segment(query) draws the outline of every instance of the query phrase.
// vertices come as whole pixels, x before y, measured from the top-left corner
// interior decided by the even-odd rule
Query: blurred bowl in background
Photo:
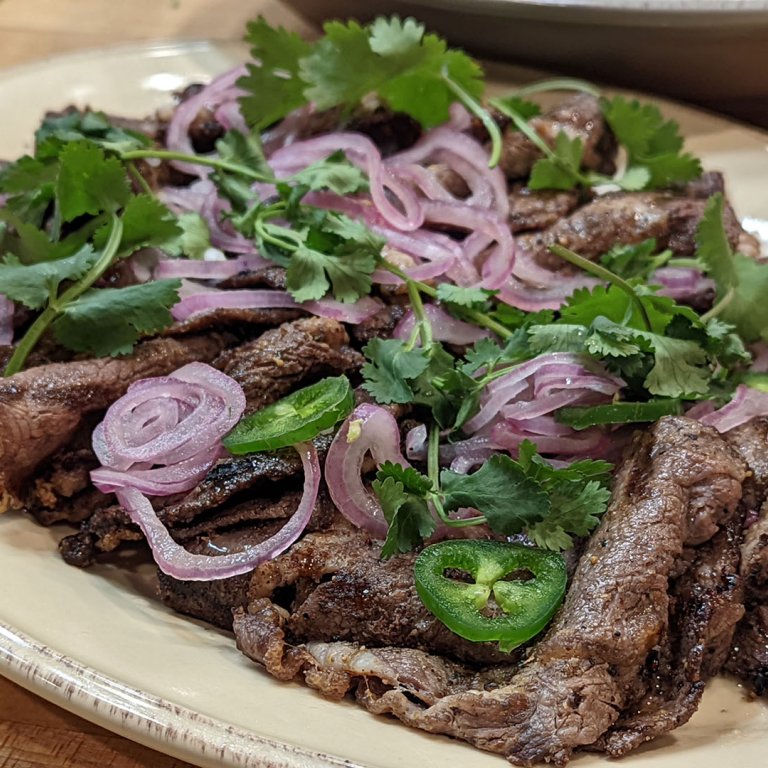
[[[755,99],[765,101],[764,125],[768,125],[768,0],[413,0],[402,2],[395,0],[288,0],[289,4],[313,21],[351,16],[365,21],[379,14],[397,13],[416,17],[448,39],[482,57],[535,66],[567,74],[593,78],[602,82],[660,93],[739,116],[742,103],[755,116]]]

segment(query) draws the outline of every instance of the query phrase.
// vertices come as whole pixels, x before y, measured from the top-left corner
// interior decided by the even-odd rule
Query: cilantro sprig
[[[318,109],[340,108],[349,111],[372,93],[394,110],[408,114],[426,128],[448,121],[450,104],[458,100],[481,120],[492,138],[491,167],[496,165],[502,147],[499,128],[481,104],[484,87],[482,69],[476,61],[460,50],[448,48],[446,42],[413,19],[388,18],[380,17],[365,27],[354,21],[329,21],[324,26],[324,35],[313,44],[281,28],[272,28],[262,17],[248,25],[246,37],[255,61],[248,65],[248,72],[237,84],[248,92],[239,101],[246,120],[258,128],[264,128],[301,106],[312,102]]]
[[[382,558],[417,548],[435,529],[434,511],[443,525],[450,527],[466,527],[486,524],[494,532],[508,536],[525,533],[540,547],[556,551],[573,547],[573,538],[587,535],[597,526],[611,496],[608,486],[612,465],[603,461],[583,460],[559,469],[542,458],[529,440],[521,444],[517,460],[502,454],[494,455],[472,474],[459,474],[447,469],[440,471],[436,460],[438,439],[434,428],[430,438],[428,475],[388,462],[381,465],[373,485],[389,525],[387,537],[382,550]],[[474,508],[478,514],[470,517],[457,517],[451,513],[464,508]]]
[[[630,391],[644,398],[700,399],[707,396],[714,385],[724,382],[731,371],[748,362],[750,357],[733,326],[713,318],[701,317],[693,310],[657,294],[649,287],[624,280],[603,266],[589,261],[562,246],[552,246],[551,251],[603,280],[609,285],[576,291],[568,300],[555,323],[530,327],[530,342],[534,352],[569,351],[590,355],[624,378]]]
[[[539,115],[536,105],[522,98],[532,93],[550,90],[577,90],[599,96],[599,92],[590,84],[579,81],[557,79],[536,84],[519,90],[510,96],[492,99],[490,104],[511,120],[517,129],[537,147],[543,155],[533,166],[528,184],[531,189],[566,189],[612,184],[628,191],[657,188],[690,181],[701,174],[701,162],[692,155],[682,151],[683,143],[678,124],[672,120],[665,121],[656,106],[618,96],[610,99],[601,96],[600,103],[603,116],[626,153],[626,164],[621,175],[611,177],[581,168],[586,146],[579,137],[571,137],[562,131],[556,134],[553,147],[536,131],[529,121]]]
[[[768,310],[764,298],[768,289],[768,264],[731,250],[724,223],[725,200],[720,192],[708,200],[697,231],[697,257],[706,272],[715,282],[717,290],[715,306],[704,316],[709,319],[717,318],[734,326],[742,338],[749,342],[768,339]]]
[[[70,349],[95,354],[122,354],[130,351],[141,334],[154,333],[171,323],[170,307],[178,301],[179,281],[170,280],[120,288],[99,287],[98,282],[117,261],[146,246],[159,246],[176,241],[184,233],[172,213],[154,197],[134,193],[129,183],[127,166],[116,156],[116,146],[141,143],[129,135],[109,128],[98,114],[89,120],[84,117],[62,119],[38,132],[41,138],[35,157],[26,157],[6,168],[0,178],[0,191],[9,195],[7,206],[0,214],[6,226],[0,233],[0,285],[5,296],[39,313],[15,348],[3,372],[7,376],[19,371],[44,332],[50,328],[59,342]]]

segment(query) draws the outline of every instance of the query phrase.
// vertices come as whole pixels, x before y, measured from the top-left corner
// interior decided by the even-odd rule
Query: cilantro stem
[[[7,377],[19,372],[23,367],[27,358],[44,332],[49,326],[61,313],[68,304],[75,300],[93,285],[111,265],[118,251],[123,232],[123,224],[121,219],[114,215],[111,232],[102,254],[84,276],[72,285],[54,300],[50,299],[45,309],[36,319],[29,328],[16,347],[4,370],[3,375]]]
[[[421,338],[423,348],[426,349],[431,345],[433,338],[431,323],[426,315],[422,299],[417,286],[411,280],[407,285],[410,302],[415,316]]]
[[[453,79],[448,74],[445,68],[442,73],[442,78],[450,89],[464,106],[478,118],[486,129],[490,137],[492,146],[488,166],[493,169],[498,165],[502,148],[502,135],[499,127],[489,112]]]
[[[139,149],[120,153],[120,158],[124,161],[152,158],[163,160],[178,161],[210,167],[220,170],[240,174],[255,180],[268,183],[275,183],[279,180],[273,176],[267,176],[246,166],[221,160],[220,158],[197,155],[189,155],[184,153],[167,150],[147,149]]]
[[[5,368],[2,374],[6,377],[10,376],[20,371],[23,367],[28,356],[37,343],[42,334],[58,314],[58,310],[49,304],[43,312],[34,321],[16,347]]]
[[[597,184],[612,182],[611,178],[592,173],[588,177],[568,166],[562,159],[532,127],[528,121],[514,109],[499,99],[492,99],[490,104],[512,120],[516,128],[543,153],[543,155],[584,187],[591,187]]]
[[[428,440],[427,467],[428,477],[432,480],[433,488],[439,488],[439,453],[440,431],[439,425],[433,421],[430,425],[429,429]]]
[[[138,169],[136,165],[133,161],[127,161],[126,165],[128,172],[143,192],[151,196],[154,196],[154,192],[145,178]]]
[[[600,90],[587,81],[576,78],[554,78],[552,79],[536,82],[516,89],[511,95],[515,97],[522,97],[537,93],[553,91],[576,91],[586,93],[596,97],[601,95]]]
[[[479,311],[467,308],[463,310],[463,314],[478,325],[492,331],[505,340],[513,336],[513,332],[486,314]],[[437,298],[437,292],[435,288],[428,284],[409,277],[401,268],[382,258],[380,266],[403,280],[408,286],[413,285],[422,293],[432,298]]]
[[[631,284],[598,263],[592,262],[559,244],[549,246],[549,251],[594,276],[619,288],[626,293],[637,310],[646,331],[652,332],[652,325],[645,306]]]
[[[716,317],[720,314],[727,308],[736,296],[736,289],[732,286],[727,291],[723,297],[709,310],[705,313],[701,315],[701,319],[706,322]]]

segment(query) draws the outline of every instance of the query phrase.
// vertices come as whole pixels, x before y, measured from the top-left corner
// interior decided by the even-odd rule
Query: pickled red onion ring
[[[400,436],[398,424],[391,412],[380,406],[369,404],[360,404],[349,416],[337,433],[328,451],[325,466],[325,478],[331,498],[338,509],[353,524],[365,530],[375,538],[382,539],[386,538],[388,526],[379,502],[375,495],[365,489],[361,475],[364,458],[369,452],[378,466],[386,461],[400,464],[405,467],[411,466],[400,452]]]

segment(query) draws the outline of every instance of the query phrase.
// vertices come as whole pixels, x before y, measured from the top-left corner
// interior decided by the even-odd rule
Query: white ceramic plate
[[[363,711],[350,702],[329,703],[301,685],[277,683],[239,653],[229,635],[172,613],[153,598],[153,567],[127,559],[122,566],[99,566],[83,572],[62,563],[55,546],[63,531],[40,528],[21,515],[0,516],[0,672],[51,701],[127,737],[202,766],[264,766],[286,768],[361,766],[367,768],[460,765],[464,768],[501,768],[504,759],[443,738],[433,737]],[[191,44],[170,46],[127,48],[68,57],[0,74],[0,103],[6,106],[0,141],[0,157],[11,157],[30,147],[30,136],[43,112],[73,103],[139,116],[169,101],[168,93],[186,82],[205,79],[237,61],[236,49]],[[708,689],[701,711],[684,727],[621,762],[634,768],[677,768],[682,765],[712,768],[729,765],[751,768],[764,765],[768,739],[768,707],[762,702],[748,702],[733,681],[718,680]],[[732,197],[741,215],[768,219],[768,143],[766,136],[706,115],[670,108],[691,138],[690,145],[712,167],[726,171]],[[583,756],[576,761],[582,767],[607,764],[601,757]]]

